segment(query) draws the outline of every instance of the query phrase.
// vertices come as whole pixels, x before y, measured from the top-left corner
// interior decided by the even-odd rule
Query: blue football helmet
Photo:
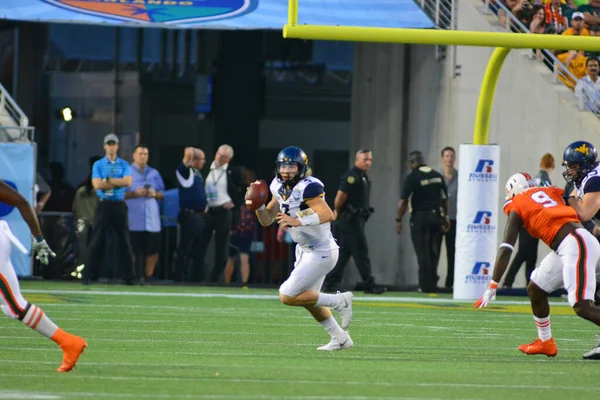
[[[598,164],[598,156],[596,148],[590,143],[586,141],[576,141],[567,146],[564,152],[562,165],[567,169],[563,172],[563,176],[568,183],[578,187],[587,174],[595,168]]]
[[[289,146],[280,151],[277,157],[276,164],[276,175],[279,181],[289,186],[293,186],[301,180],[305,178],[308,168],[308,158],[305,152],[300,148],[293,146]],[[289,165],[294,164],[298,166],[298,171],[291,180],[284,180],[280,173],[280,167],[283,165]]]

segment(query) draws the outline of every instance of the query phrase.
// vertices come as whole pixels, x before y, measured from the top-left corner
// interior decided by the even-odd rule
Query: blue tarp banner
[[[18,20],[48,22],[67,22],[85,24],[104,24],[162,26],[167,25],[182,28],[246,29],[281,29],[287,20],[287,0],[0,0],[0,18],[11,20]],[[299,0],[299,24],[410,28],[430,28],[435,26],[432,22],[413,0]]]
[[[31,204],[33,204],[33,191],[35,175],[34,166],[35,144],[30,144],[0,143],[0,177],[4,182],[17,190]],[[10,228],[15,237],[22,243],[28,252],[31,252],[32,237],[29,229],[18,210],[3,203],[0,203],[0,219],[7,221]],[[30,256],[23,253],[13,245],[11,256],[11,261],[18,276],[32,276],[32,261]]]

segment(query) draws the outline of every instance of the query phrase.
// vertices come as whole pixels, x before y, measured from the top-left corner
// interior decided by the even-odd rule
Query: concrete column
[[[372,181],[371,202],[376,211],[367,224],[366,232],[369,244],[373,272],[377,283],[405,287],[417,285],[417,265],[410,239],[409,218],[405,217],[404,231],[400,238],[395,231],[395,219],[401,186],[404,176],[408,172],[405,159],[406,152],[405,139],[406,132],[405,115],[407,107],[407,81],[405,61],[409,56],[409,46],[385,44],[355,44],[353,89],[352,98],[352,133],[351,164],[357,149],[368,148],[373,151],[374,163],[369,175]]]

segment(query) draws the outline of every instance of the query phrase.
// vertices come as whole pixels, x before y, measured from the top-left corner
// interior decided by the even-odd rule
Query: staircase
[[[33,140],[33,136],[34,128],[29,126],[29,122],[28,118],[8,92],[4,86],[0,84],[0,142],[24,142]]]

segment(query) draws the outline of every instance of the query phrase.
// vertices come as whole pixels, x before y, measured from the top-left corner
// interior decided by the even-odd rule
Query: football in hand
[[[269,191],[267,185],[266,181],[262,180],[257,180],[259,181],[252,182],[247,189],[245,196],[245,201],[247,209],[251,211],[255,211],[266,203],[268,196]]]

